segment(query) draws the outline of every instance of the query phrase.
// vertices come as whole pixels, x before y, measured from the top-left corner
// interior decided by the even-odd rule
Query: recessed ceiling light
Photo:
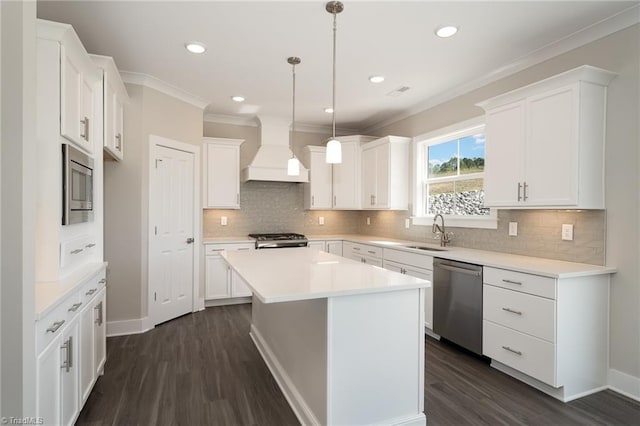
[[[373,83],[380,83],[384,81],[385,80],[384,76],[376,75],[369,77],[369,81]]]
[[[436,29],[435,33],[438,37],[445,38],[450,37],[457,33],[458,29],[457,27],[453,26],[443,26]]]
[[[333,108],[329,107],[328,107],[324,109],[324,112],[327,113],[333,113]]]
[[[231,99],[236,102],[244,102],[245,100],[245,98],[241,96],[232,96]]]
[[[185,44],[185,48],[190,52],[196,54],[200,54],[205,52],[207,48],[205,44],[199,42],[193,41]]]

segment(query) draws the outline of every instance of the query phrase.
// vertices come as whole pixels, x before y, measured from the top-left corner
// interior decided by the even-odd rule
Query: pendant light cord
[[[292,153],[292,158],[296,157],[293,153],[294,140],[295,136],[295,110],[296,88],[296,84],[295,63],[293,63],[292,66],[293,83],[293,87],[292,94],[293,92],[292,113],[292,129],[291,144],[290,148]]]
[[[332,104],[333,102],[332,108],[333,112],[332,113],[332,127],[333,139],[335,139],[336,130],[335,111],[336,86],[336,42],[337,20],[337,14],[334,10],[333,15],[333,99]]]

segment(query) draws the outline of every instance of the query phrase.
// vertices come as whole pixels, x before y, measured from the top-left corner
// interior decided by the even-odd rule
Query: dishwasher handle
[[[434,267],[436,267],[444,269],[452,272],[456,272],[460,273],[474,276],[478,277],[482,275],[482,270],[474,269],[469,269],[456,266],[452,266],[447,264],[441,263],[437,263],[439,264],[434,264]]]

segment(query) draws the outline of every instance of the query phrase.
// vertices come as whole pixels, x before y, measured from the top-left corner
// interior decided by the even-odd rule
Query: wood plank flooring
[[[164,324],[144,334],[109,338],[107,342],[108,355],[104,376],[100,377],[77,421],[79,425],[254,425],[298,425],[297,420],[248,335],[251,316],[250,304],[209,308],[199,313],[187,315]],[[490,367],[487,363],[447,344],[428,338],[426,346],[425,403],[428,425],[640,425],[640,404],[610,391],[606,391],[564,404]]]

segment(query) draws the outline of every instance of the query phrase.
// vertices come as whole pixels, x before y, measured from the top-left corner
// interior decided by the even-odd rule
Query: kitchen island
[[[242,279],[253,292],[251,337],[297,416],[302,424],[354,425],[358,424],[425,425],[424,404],[424,288],[429,287],[430,282],[308,248],[289,248],[285,249],[224,252],[222,256],[232,269],[233,279]]]

